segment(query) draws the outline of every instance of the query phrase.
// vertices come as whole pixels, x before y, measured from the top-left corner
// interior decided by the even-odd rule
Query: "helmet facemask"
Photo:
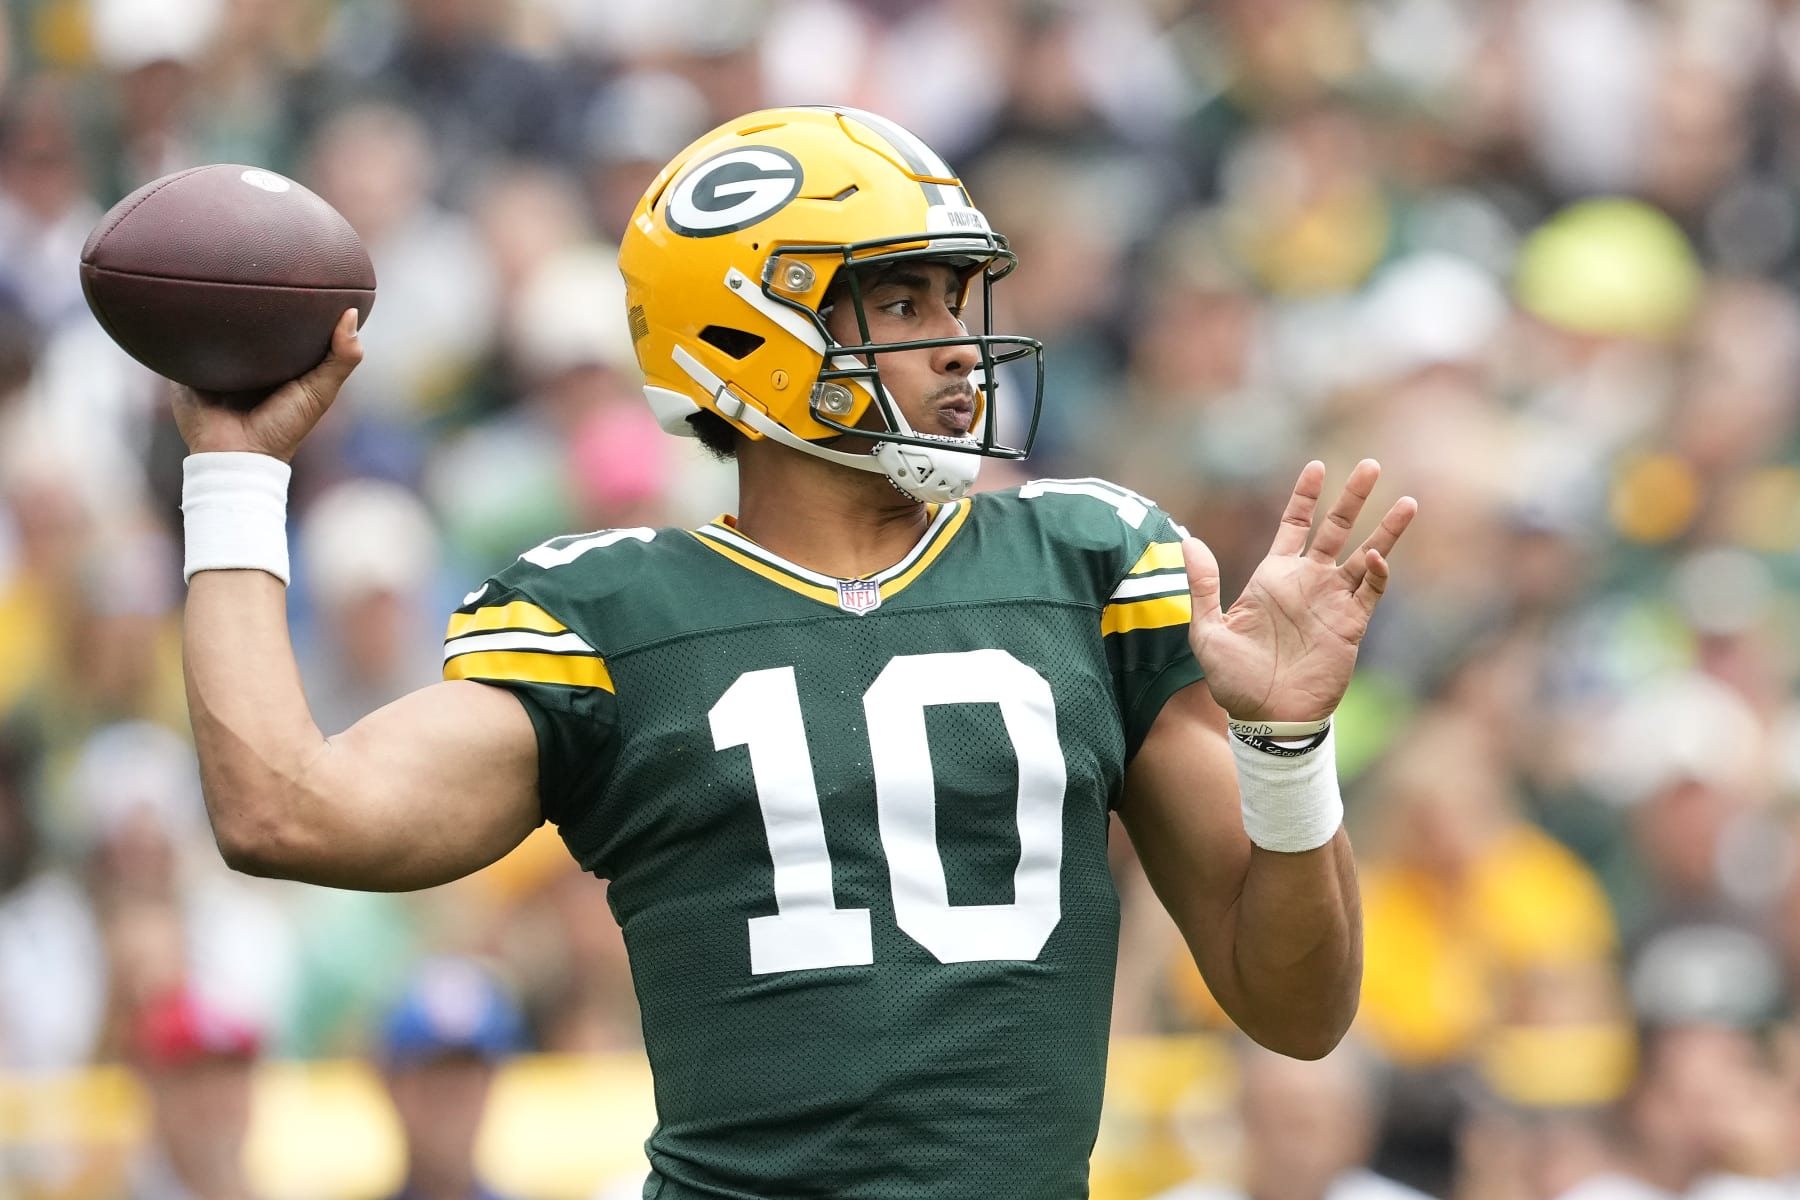
[[[810,314],[829,348],[814,391],[813,414],[820,424],[843,433],[932,448],[949,446],[961,452],[1014,460],[1026,457],[1035,435],[1042,390],[1041,343],[1021,335],[995,334],[992,327],[993,285],[1013,271],[1017,260],[997,237],[989,255],[976,259],[932,245],[917,246],[917,237],[887,240],[912,243],[916,248],[872,256],[861,253],[881,243],[842,247],[844,262],[832,291],[837,303],[851,305],[861,341],[847,345],[833,339],[826,323],[829,306]],[[965,304],[977,285],[982,290],[979,306],[980,332],[948,337],[876,342],[871,333],[866,306],[867,281],[883,269],[907,261],[944,264],[959,272]],[[977,392],[976,420],[968,437],[954,438],[911,432],[900,409],[880,379],[879,356],[883,353],[969,346],[978,360],[970,375]],[[996,402],[1003,382],[998,368],[1029,358],[1033,364],[1031,417],[1019,445],[1005,444],[999,437]],[[885,428],[843,423],[852,408],[836,398],[857,384],[870,396]],[[782,258],[792,260],[792,250]]]
[[[785,247],[766,262],[761,283],[764,297],[806,316],[826,348],[811,398],[811,415],[817,423],[842,435],[876,443],[861,457],[913,498],[940,502],[967,493],[984,458],[1021,459],[1027,456],[1037,430],[1043,389],[1042,344],[1026,336],[993,333],[993,285],[1013,270],[1017,259],[997,235],[938,237],[914,234],[831,247]],[[979,333],[877,343],[872,334],[865,303],[872,276],[905,261],[948,265],[959,274],[964,305],[979,286]],[[975,413],[969,434],[958,437],[915,431],[879,375],[882,354],[967,345],[977,361],[969,374],[975,390]],[[999,425],[1002,368],[1029,360],[1031,378],[1018,384],[1029,394],[1029,416],[1024,434],[1015,445],[1002,440]],[[846,344],[835,339],[826,321],[836,305],[850,305],[861,341]],[[826,269],[833,271],[833,282],[818,310],[783,292],[806,292]],[[837,460],[842,452],[833,450],[824,455]]]

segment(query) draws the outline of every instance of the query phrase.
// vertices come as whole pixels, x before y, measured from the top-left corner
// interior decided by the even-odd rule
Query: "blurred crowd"
[[[1800,168],[1800,4],[1789,0],[657,0],[10,0],[0,21],[0,1072],[33,1073],[118,1062],[154,1068],[172,1011],[220,1010],[229,1057],[365,1055],[414,969],[445,954],[483,963],[521,1005],[517,1046],[573,1054],[637,1046],[636,1005],[603,885],[579,874],[549,830],[469,881],[413,897],[340,893],[231,875],[211,845],[186,732],[180,665],[179,446],[160,382],[115,349],[85,309],[74,264],[104,209],[144,181],[199,162],[244,162],[292,174],[338,207],[365,240],[381,280],[361,368],[294,466],[292,622],[314,712],[327,733],[437,675],[444,614],[488,573],[550,534],[619,525],[700,523],[732,506],[731,473],[660,433],[639,395],[613,250],[638,194],[667,157],[722,118],[772,103],[851,102],[905,123],[954,163],[1022,265],[997,294],[998,326],[1042,339],[1050,372],[1032,475],[1103,475],[1156,498],[1215,548],[1230,592],[1259,560],[1301,463],[1382,460],[1377,512],[1403,491],[1422,504],[1339,720],[1341,761],[1364,895],[1368,971],[1354,1043],[1315,1070],[1243,1059],[1239,1168],[1174,1194],[1304,1200],[1405,1187],[1463,1200],[1620,1200],[1800,1192]],[[1117,837],[1125,916],[1116,1033],[1219,1030],[1221,1019]]]

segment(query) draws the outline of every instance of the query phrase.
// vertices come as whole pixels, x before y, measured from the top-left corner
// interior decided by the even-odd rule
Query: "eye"
[[[910,298],[902,298],[878,306],[880,310],[899,318],[910,318],[916,315],[916,306],[914,300]]]

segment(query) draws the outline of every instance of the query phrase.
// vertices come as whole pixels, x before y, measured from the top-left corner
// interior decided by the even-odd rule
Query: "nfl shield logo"
[[[872,611],[880,606],[881,598],[879,583],[868,580],[840,580],[837,584],[839,607],[845,611],[860,616]]]

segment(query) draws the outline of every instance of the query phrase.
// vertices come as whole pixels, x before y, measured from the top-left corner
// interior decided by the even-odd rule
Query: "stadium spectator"
[[[400,483],[357,477],[330,484],[307,507],[297,538],[299,553],[310,566],[306,591],[308,624],[307,651],[300,658],[306,688],[321,726],[335,732],[348,727],[357,717],[436,677],[439,658],[430,640],[419,635],[438,596],[440,537],[430,511],[414,493]]]
[[[1366,955],[1361,1029],[1374,1045],[1401,1065],[1423,1068],[1467,1059],[1493,1024],[1512,980],[1542,966],[1609,961],[1617,948],[1617,932],[1600,882],[1575,856],[1521,817],[1504,768],[1484,730],[1461,718],[1441,713],[1400,733],[1389,761],[1380,766],[1369,795],[1380,797],[1363,874]]]
[[[1617,1105],[1608,1143],[1609,1159],[1552,1200],[1656,1200],[1660,1197],[1683,1196],[1713,1200],[1777,1200],[1789,1194],[1778,1180],[1793,1167],[1792,1106],[1784,1096],[1765,1042],[1755,1030],[1702,1018],[1647,1024],[1641,1033],[1637,1077]]]
[[[131,1165],[125,1194],[132,1200],[248,1200],[257,1194],[249,1179],[244,1151],[253,1113],[254,1070],[263,1046],[261,1032],[234,1012],[179,985],[151,1002],[139,1015],[132,1030],[130,1056],[145,1085],[150,1111],[150,1138]]]
[[[572,131],[568,125],[571,110],[553,65],[499,37],[505,12],[479,0],[404,0],[391,8],[387,39],[375,39],[379,50],[368,56],[361,85],[366,91],[421,118],[434,151],[430,192],[460,207],[467,204],[470,190],[499,161],[566,160]]]
[[[478,1138],[496,1074],[506,1059],[526,1048],[526,1033],[521,1014],[507,991],[485,967],[468,959],[438,958],[422,962],[380,1024],[377,1055],[384,1082],[404,1136],[406,1179],[391,1200],[496,1200],[496,1194],[480,1181],[476,1160]]]
[[[72,106],[72,82],[41,75],[22,82],[0,118],[0,288],[18,301],[41,332],[84,316],[77,274],[67,268],[102,212],[91,194]]]
[[[99,923],[78,878],[58,860],[43,833],[34,779],[38,765],[15,731],[0,727],[0,1070],[43,1072],[70,1069],[89,1060],[98,1039],[105,1004],[106,970]]]
[[[1362,1048],[1350,1041],[1319,1060],[1304,1063],[1242,1043],[1236,1056],[1236,1111],[1242,1136],[1236,1169],[1227,1181],[1193,1181],[1159,1193],[1156,1200],[1424,1200],[1426,1194],[1375,1173],[1369,1167],[1382,1112],[1380,1089],[1372,1063]]]
[[[67,808],[68,831],[85,849],[84,876],[107,950],[108,1016],[95,1053],[107,1060],[127,1057],[143,1012],[183,985],[201,1001],[228,1001],[233,1012],[264,1033],[275,1031],[287,1014],[296,978],[296,938],[288,907],[262,883],[227,871],[211,847],[192,746],[169,729],[143,720],[107,724],[85,740],[56,791]]]
[[[140,816],[109,821],[100,851],[67,784],[93,734],[126,719],[182,728],[176,623],[178,440],[160,387],[84,312],[73,260],[100,210],[152,175],[210,160],[256,162],[324,190],[364,232],[382,279],[363,368],[300,458],[294,506],[303,559],[312,505],[343,480],[393,480],[422,496],[449,576],[479,578],[546,536],[608,525],[698,525],[731,505],[710,465],[649,453],[650,413],[596,370],[629,336],[580,300],[606,270],[538,270],[590,236],[615,244],[658,167],[718,119],[768,103],[838,101],[889,113],[948,156],[1022,253],[1000,323],[1047,334],[1053,370],[1032,476],[1103,476],[1150,495],[1209,539],[1229,599],[1257,564],[1299,459],[1375,453],[1426,507],[1338,717],[1339,752],[1366,874],[1369,977],[1432,981],[1443,994],[1365,996],[1360,1031],[1371,1049],[1434,1064],[1394,1076],[1382,1169],[1463,1200],[1546,1200],[1605,1164],[1637,1180],[1647,1151],[1612,1140],[1625,997],[1652,1017],[1793,1023],[1800,982],[1800,668],[1793,600],[1800,588],[1800,301],[1800,8],[1786,0],[1019,0],[680,0],[610,5],[578,0],[20,0],[0,23],[0,717],[31,746],[0,860],[0,1064],[36,1072],[124,1051],[129,1025],[100,1026],[108,983],[133,1009],[191,971],[188,916],[154,880],[158,854]],[[276,888],[301,938],[299,987],[276,1044],[307,1058],[362,1048],[379,999],[419,954],[475,950],[504,960],[547,1047],[630,1053],[639,1030],[608,901],[549,830],[466,886],[422,896]],[[1403,864],[1456,831],[1471,845],[1498,795],[1509,854],[1554,876],[1497,942],[1601,946],[1609,922],[1628,953],[1532,953],[1506,967],[1467,904],[1437,903],[1450,872]],[[1210,1030],[1140,866],[1114,838],[1123,923],[1116,1033]],[[330,620],[298,589],[292,614],[312,684],[335,669],[323,645],[435,647],[442,618],[357,602]],[[1379,781],[1407,760],[1442,796],[1398,818]],[[1397,1167],[1402,1128],[1429,1141],[1430,1176]],[[1137,1154],[1136,1126],[1105,1123],[1096,1154]],[[108,898],[103,923],[81,892],[91,860]],[[1142,1200],[1120,1189],[1101,1173],[1095,1200]],[[1479,762],[1463,761],[1469,723],[1482,730]]]
[[[361,378],[349,394],[351,413],[397,424],[402,430],[454,406],[495,336],[496,272],[471,218],[437,201],[433,189],[440,149],[432,143],[424,112],[386,104],[360,103],[336,112],[311,138],[302,177],[349,220],[366,245],[378,275],[378,319],[372,311],[365,337],[378,368]]]

